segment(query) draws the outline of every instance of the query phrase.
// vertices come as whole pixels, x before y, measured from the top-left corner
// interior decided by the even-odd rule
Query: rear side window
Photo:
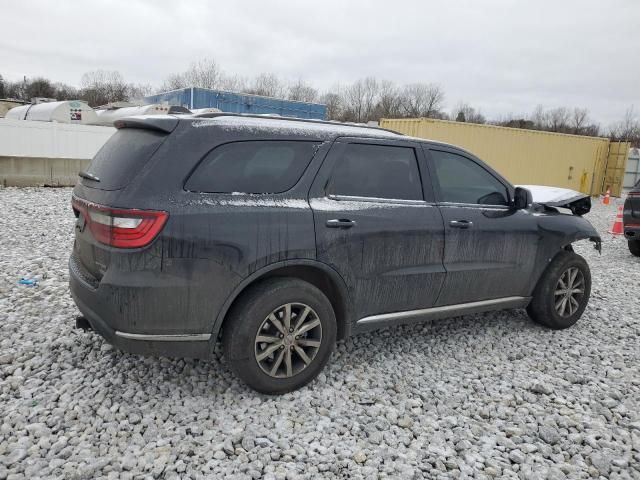
[[[124,128],[118,130],[103,146],[95,156],[88,168],[87,172],[99,178],[99,182],[82,178],[81,183],[89,187],[107,190],[116,190],[125,187],[148,161],[169,134],[152,130],[136,128]]]
[[[248,141],[224,144],[214,149],[205,156],[185,184],[185,189],[196,192],[219,193],[231,193],[235,192],[256,194],[281,193],[291,189],[298,181],[309,164],[319,145],[317,142],[291,141]]]
[[[390,199],[417,200],[423,200],[422,186],[414,148],[404,147],[363,144],[348,144],[344,149],[341,157],[337,159],[327,188],[327,193],[333,195],[367,197]]]
[[[447,152],[432,150],[431,152],[434,162],[436,178],[440,188],[440,199],[444,202],[491,205],[507,205],[507,191],[504,185],[488,171],[470,159],[463,156]]]

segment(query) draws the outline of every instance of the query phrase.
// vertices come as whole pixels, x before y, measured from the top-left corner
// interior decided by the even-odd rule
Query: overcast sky
[[[0,74],[11,80],[41,76],[78,86],[83,72],[96,69],[119,70],[128,82],[159,85],[169,73],[185,70],[193,60],[213,56],[226,72],[249,77],[262,72],[274,72],[284,79],[304,79],[321,90],[371,75],[399,83],[436,82],[445,90],[447,112],[461,101],[466,101],[492,119],[507,114],[531,113],[538,103],[548,108],[563,106],[589,108],[591,118],[604,126],[620,118],[632,103],[640,110],[640,0],[571,0],[365,1],[341,0],[294,1],[236,0],[223,2],[199,0],[166,1],[118,0],[87,1],[3,0],[0,36]]]

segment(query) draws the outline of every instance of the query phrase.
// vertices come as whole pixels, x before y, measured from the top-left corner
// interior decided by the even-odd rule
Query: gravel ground
[[[593,291],[590,305],[577,326],[565,331],[549,331],[530,322],[523,311],[490,313],[359,335],[339,345],[330,365],[310,387],[278,398],[260,396],[240,384],[219,360],[203,361],[141,357],[116,351],[95,334],[76,331],[73,324],[77,311],[67,292],[67,259],[71,248],[74,219],[70,207],[70,189],[6,189],[0,189],[0,479],[35,478],[484,478],[558,479],[567,478],[640,478],[640,297],[640,259],[630,256],[623,239],[606,234],[615,215],[615,207],[596,205],[588,216],[604,238],[602,257],[586,241],[575,249],[588,259],[593,273]],[[16,285],[21,276],[39,279],[36,287]]]

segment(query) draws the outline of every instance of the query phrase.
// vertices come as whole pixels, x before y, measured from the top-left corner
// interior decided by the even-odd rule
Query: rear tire
[[[272,278],[261,282],[249,288],[236,302],[226,319],[223,328],[223,342],[224,356],[232,371],[251,388],[259,392],[269,394],[283,394],[300,388],[313,380],[326,365],[335,346],[337,328],[333,308],[326,296],[316,287],[299,279],[289,278]]]
[[[628,240],[628,247],[631,254],[637,257],[640,257],[640,240]]]
[[[540,324],[553,329],[563,329],[574,325],[582,315],[589,301],[591,286],[591,277],[588,265],[584,258],[574,252],[562,251],[556,255],[543,274],[534,290],[533,297],[526,311],[531,319]]]

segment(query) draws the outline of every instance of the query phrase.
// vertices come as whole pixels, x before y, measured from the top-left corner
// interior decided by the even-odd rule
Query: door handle
[[[450,227],[455,228],[466,229],[470,228],[473,224],[473,222],[466,220],[454,220],[449,222]]]
[[[329,228],[338,228],[345,229],[353,227],[356,223],[355,221],[348,219],[331,219],[326,221],[326,226]]]

